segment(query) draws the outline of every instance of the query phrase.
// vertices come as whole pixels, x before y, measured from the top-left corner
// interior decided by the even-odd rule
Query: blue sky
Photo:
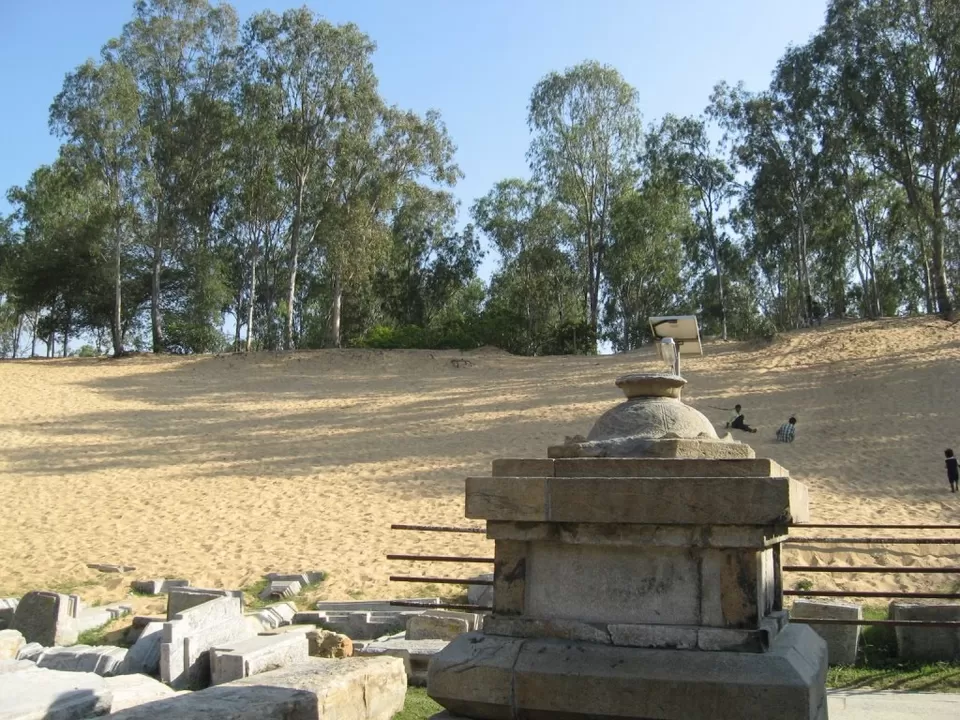
[[[473,200],[487,192],[498,179],[527,174],[525,155],[530,140],[525,113],[532,87],[544,75],[590,58],[615,66],[638,91],[645,124],[667,113],[694,114],[701,112],[715,83],[744,81],[750,89],[763,89],[786,45],[804,43],[822,22],[827,0],[330,0],[306,3],[333,22],[354,22],[378,44],[375,63],[384,96],[389,102],[420,111],[439,109],[458,148],[457,159],[466,177],[456,186],[463,221]],[[34,168],[55,159],[59,141],[48,132],[48,109],[67,72],[98,51],[132,15],[132,0],[0,0],[0,196],[12,185],[25,183]],[[253,13],[268,7],[276,12],[305,3],[273,0],[238,0],[233,3],[243,22]],[[486,278],[493,266],[489,258],[482,269]],[[4,198],[0,198],[0,213],[10,210]]]

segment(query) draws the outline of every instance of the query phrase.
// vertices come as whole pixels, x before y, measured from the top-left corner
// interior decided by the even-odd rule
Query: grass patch
[[[897,645],[895,627],[866,626],[862,629],[858,663],[853,666],[831,666],[828,671],[827,686],[834,689],[855,690],[880,690],[951,693],[960,693],[960,663],[923,663],[903,661],[897,657]],[[888,618],[888,607],[866,605],[863,609],[864,620],[880,620]]]
[[[77,591],[81,589],[98,586],[102,584],[100,580],[92,579],[86,580],[71,580],[48,584],[44,589],[56,593],[69,595],[72,594],[78,594]]]
[[[243,593],[243,602],[245,610],[257,610],[266,607],[279,601],[271,599],[265,600],[261,599],[260,595],[268,586],[270,581],[266,579],[262,579],[251,584],[241,589]]]
[[[405,700],[404,708],[394,716],[393,720],[424,720],[442,711],[442,707],[428,696],[425,688],[413,687],[407,689]]]
[[[94,646],[99,645],[105,645],[112,644],[107,641],[107,628],[111,625],[112,621],[100,626],[83,631],[78,636],[77,644]]]

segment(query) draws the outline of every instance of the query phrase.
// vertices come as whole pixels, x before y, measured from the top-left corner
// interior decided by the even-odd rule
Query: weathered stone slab
[[[300,573],[288,573],[288,574],[272,572],[265,575],[266,579],[272,581],[285,581],[296,580],[303,586],[311,585],[321,582],[325,579],[326,575],[325,571],[307,571]]]
[[[127,653],[126,664],[130,673],[142,673],[150,675],[160,675],[161,644],[163,636],[164,620],[149,622],[140,632],[139,636]]]
[[[36,669],[36,665],[33,661],[14,659],[0,659],[0,674],[4,674],[27,671],[27,670]]]
[[[408,683],[415,686],[426,686],[428,667],[431,659],[445,648],[449,643],[444,640],[408,640],[400,638],[368,643],[360,650],[355,652],[359,656],[385,656],[402,658],[407,676]]]
[[[279,603],[259,609],[255,612],[247,613],[247,617],[256,622],[257,626],[257,631],[275,629],[285,625],[291,624],[298,611],[295,605],[291,603]]]
[[[804,522],[809,518],[807,486],[786,477],[773,478],[727,477],[684,478],[683,482],[664,477],[608,478],[500,478],[485,477],[466,479],[465,516],[474,519],[520,522],[713,525],[779,525]]]
[[[225,646],[215,647],[210,649],[211,685],[218,685],[258,674],[304,662],[309,658],[307,635],[292,633],[279,635],[259,636]]]
[[[960,659],[960,629],[908,627],[896,627],[898,654],[901,659],[923,662],[954,662]],[[901,601],[893,601],[889,607],[889,617],[894,620],[917,621],[960,621],[960,603],[912,603]]]
[[[492,468],[492,477],[554,477],[555,460],[547,458],[521,459],[493,459]]]
[[[318,611],[329,612],[335,611],[348,612],[367,612],[384,611],[388,612],[415,611],[415,608],[408,608],[391,605],[392,600],[359,600],[357,601],[318,601],[315,606]],[[416,602],[426,605],[436,605],[441,603],[440,598],[400,598],[396,601],[409,602]]]
[[[105,677],[114,675],[123,672],[127,649],[110,646],[96,646],[76,645],[69,647],[57,647],[45,649],[36,660],[38,667],[54,670],[93,673]]]
[[[34,642],[25,644],[18,652],[16,660],[27,660],[34,662],[45,649],[44,646],[39,643]]]
[[[431,613],[425,613],[421,615],[410,617],[407,622],[406,635],[406,640],[419,640],[436,639],[449,641],[461,634],[471,630],[469,619],[447,616],[435,615]]]
[[[170,587],[168,591],[167,620],[171,619],[180,612],[204,603],[210,600],[222,597],[236,597],[242,601],[242,590],[231,590],[185,587]]]
[[[10,629],[0,630],[0,660],[16,660],[19,653],[26,643],[24,636],[19,631]]]
[[[423,611],[414,610],[407,612],[339,612],[335,611],[325,612],[316,611],[298,612],[293,618],[292,622],[298,624],[305,623],[320,625],[325,629],[344,634],[355,640],[373,640],[405,629],[408,618]]]
[[[377,658],[333,660],[311,659],[302,664],[265,673],[179,697],[147,704],[115,714],[116,720],[213,720],[219,718],[234,720],[389,720],[402,709],[406,691],[406,679],[401,661],[395,658]]]
[[[210,669],[209,649],[215,646],[239,641],[255,635],[242,614],[240,598],[231,596],[217,598],[183,611],[164,624],[162,633],[160,669],[161,680],[176,689],[199,689],[209,684]]]
[[[128,605],[118,603],[110,605],[89,607],[79,611],[74,619],[74,625],[77,632],[81,633],[87,630],[98,628],[120,617],[130,614],[132,611],[132,607]]]
[[[131,587],[134,591],[150,595],[154,595],[168,593],[171,588],[178,587],[185,587],[189,586],[189,581],[185,579],[162,578],[152,579],[136,580],[131,583]]]
[[[295,596],[301,592],[302,585],[298,579],[292,579],[288,580],[271,580],[260,594],[260,599],[264,600],[289,598]]]
[[[18,598],[0,598],[0,630],[11,628],[13,624],[15,613],[19,600]]]
[[[104,678],[104,684],[111,696],[111,702],[110,709],[111,715],[127,709],[136,707],[154,701],[176,696],[177,692],[155,679],[144,674],[127,674]]]
[[[73,622],[72,612],[77,608],[77,602],[66,595],[42,591],[30,591],[22,598],[17,607],[14,619],[14,628],[22,633],[27,642],[38,642],[44,646],[69,645],[77,641],[77,632]]]
[[[680,478],[703,477],[788,477],[789,473],[777,463],[767,458],[713,460],[694,458],[663,459],[659,458],[576,458],[552,460],[555,476],[560,477],[631,477],[671,477]]]
[[[452,713],[485,720],[501,720],[512,717],[615,718],[658,718],[662,720],[688,720],[692,718],[746,718],[788,720],[826,720],[825,673],[825,643],[807,627],[787,626],[767,653],[703,652],[628,648],[558,640],[522,640],[477,634],[462,635],[431,661],[429,676],[429,694]]]
[[[342,634],[316,628],[307,632],[308,650],[310,656],[324,658],[342,658],[354,656],[354,644],[351,638]]]
[[[88,563],[86,567],[105,573],[123,573],[135,571],[137,567],[126,565],[118,564],[96,563]]]
[[[828,660],[831,665],[854,665],[857,660],[859,637],[860,639],[861,626],[827,625],[810,622],[806,624],[827,642]],[[790,610],[790,619],[820,619],[863,620],[862,607],[858,604],[820,600],[796,600]]]
[[[35,668],[18,672],[0,674],[0,720],[79,720],[108,714],[111,706],[111,695],[105,684],[104,678],[92,673],[54,671]]]

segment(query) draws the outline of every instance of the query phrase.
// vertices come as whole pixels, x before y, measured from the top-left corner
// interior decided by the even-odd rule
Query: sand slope
[[[122,562],[138,566],[135,576],[177,575],[198,585],[239,586],[255,581],[265,571],[329,570],[323,594],[331,598],[414,594],[425,589],[387,583],[389,573],[462,575],[487,568],[389,563],[386,553],[490,552],[482,536],[391,532],[390,523],[463,524],[463,477],[487,473],[495,456],[543,457],[547,446],[588,430],[594,418],[622,398],[612,380],[621,373],[657,367],[650,350],[610,357],[519,358],[486,349],[472,353],[350,350],[220,357],[0,362],[0,491],[0,596],[58,583],[97,582],[80,593],[123,596],[125,581],[86,570],[86,562]],[[960,494],[950,496],[941,458],[945,446],[960,448],[960,326],[929,319],[834,325],[784,336],[771,344],[707,343],[705,357],[685,362],[686,399],[721,426],[736,401],[762,432],[746,438],[761,456],[773,457],[810,485],[814,517],[822,522],[960,522]],[[805,549],[789,559],[819,563],[956,564],[958,547],[902,546],[891,549],[824,546]],[[928,587],[948,581],[939,576],[816,577],[817,587]],[[791,412],[799,415],[798,440],[792,447],[774,443],[773,431]]]

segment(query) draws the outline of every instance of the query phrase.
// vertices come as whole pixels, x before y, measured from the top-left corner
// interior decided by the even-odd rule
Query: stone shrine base
[[[715,652],[629,648],[551,639],[526,639],[471,633],[462,635],[431,661],[429,672],[430,696],[452,713],[479,720],[508,720],[519,717],[528,720],[772,720],[827,720],[825,684],[827,665],[826,643],[812,630],[802,625],[787,625],[776,637],[767,653]]]

